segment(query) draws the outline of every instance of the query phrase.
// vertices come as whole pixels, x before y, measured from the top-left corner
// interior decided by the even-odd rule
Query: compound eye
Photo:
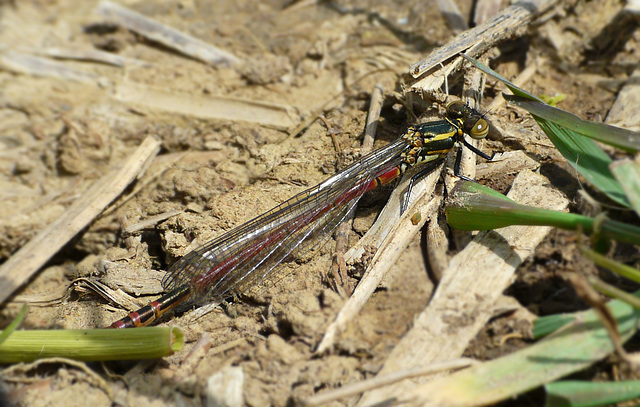
[[[489,130],[489,126],[487,120],[480,118],[482,119],[478,119],[468,132],[469,135],[474,139],[480,139],[485,138],[488,134]]]

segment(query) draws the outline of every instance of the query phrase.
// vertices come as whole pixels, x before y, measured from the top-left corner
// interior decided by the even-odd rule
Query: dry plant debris
[[[480,149],[503,153],[496,162],[465,168],[485,185],[549,206],[574,211],[594,210],[581,193],[582,183],[526,113],[503,103],[500,84],[482,78],[461,61],[460,51],[481,59],[534,94],[567,94],[560,106],[585,118],[637,129],[637,65],[640,43],[633,12],[617,1],[531,0],[508,6],[500,2],[440,1],[237,2],[233,1],[163,2],[29,1],[0,3],[0,274],[1,319],[4,327],[25,299],[33,302],[24,326],[45,329],[102,327],[125,315],[128,309],[156,297],[158,274],[186,252],[330,176],[358,157],[364,129],[378,128],[374,149],[391,142],[411,123],[443,112],[433,107],[447,98],[480,94],[486,99],[480,105],[496,130]],[[443,186],[439,169],[416,185],[408,213],[399,216],[405,182],[362,199],[347,234],[347,284],[358,288],[349,300],[335,293],[327,279],[333,257],[333,243],[319,246],[283,267],[279,277],[198,318],[190,309],[167,322],[184,328],[188,345],[174,356],[145,364],[90,366],[60,359],[0,370],[4,391],[15,405],[215,405],[282,406],[368,379],[385,381],[393,374],[415,376],[416,366],[469,356],[477,360],[493,359],[528,346],[530,316],[573,311],[586,307],[559,275],[579,268],[588,274],[595,267],[580,260],[574,234],[538,228],[484,233],[474,237],[437,226],[442,199],[456,179],[447,175]],[[367,405],[405,393],[425,378],[407,380],[365,394],[344,393],[330,405]],[[636,377],[616,360],[607,360],[587,374],[594,378]],[[618,247],[612,254],[628,264],[640,264],[637,247]],[[504,292],[520,301],[515,311],[495,313]],[[443,272],[439,285],[434,284],[427,262]],[[425,260],[425,253],[437,253],[439,261]],[[385,90],[371,101],[375,87]]]

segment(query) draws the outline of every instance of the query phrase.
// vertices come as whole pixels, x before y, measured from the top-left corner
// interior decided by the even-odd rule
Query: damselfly
[[[412,181],[433,170],[456,145],[462,144],[487,160],[492,158],[464,140],[464,133],[475,139],[483,139],[488,133],[489,125],[479,112],[458,101],[447,105],[447,119],[412,126],[397,140],[369,154],[318,185],[298,194],[267,212],[227,232],[189,253],[172,265],[162,283],[167,294],[112,324],[112,328],[122,328],[147,326],[175,307],[206,302],[219,302],[260,282],[296,249],[303,250],[313,244],[318,237],[329,235],[351,210],[364,193],[391,182],[412,167],[425,165]],[[459,174],[461,154],[459,149],[453,172],[461,178],[467,179]],[[410,182],[405,198],[407,203],[414,182]]]

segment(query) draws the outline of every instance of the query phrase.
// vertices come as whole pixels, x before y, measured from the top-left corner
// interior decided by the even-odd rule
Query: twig
[[[201,360],[205,357],[207,353],[212,347],[212,338],[206,331],[195,343],[187,355],[181,362],[179,367],[174,373],[172,380],[179,383],[183,381],[189,377],[194,375],[196,369]]]
[[[128,64],[143,65],[150,65],[150,64],[141,60],[123,57],[123,56],[104,51],[88,49],[70,49],[53,47],[41,49],[20,47],[20,50],[33,54],[37,54],[59,59],[63,59],[85,61],[92,61],[100,63],[119,67],[123,67]]]
[[[301,401],[301,405],[307,407],[319,406],[336,400],[341,399],[362,393],[369,390],[384,386],[390,385],[399,381],[411,378],[428,375],[444,371],[462,369],[478,363],[477,361],[467,358],[461,358],[453,360],[431,364],[427,366],[411,369],[403,370],[345,386],[313,396]]]
[[[487,22],[473,28],[462,33],[446,45],[437,49],[426,58],[410,66],[410,75],[417,80],[408,85],[414,91],[430,92],[437,89],[441,86],[446,76],[461,66],[460,58],[456,58],[450,63],[446,64],[442,72],[436,75],[431,75],[418,79],[424,74],[445,61],[464,51],[469,56],[476,57],[485,52],[503,39],[513,36],[518,30],[523,28],[535,17],[549,9],[559,1],[557,0],[523,0],[506,9]]]
[[[4,303],[9,296],[32,276],[61,248],[97,217],[104,209],[108,205],[121,194],[126,187],[145,169],[148,163],[159,151],[160,143],[155,137],[149,136],[141,144],[120,169],[112,171],[93,184],[91,188],[78,200],[68,208],[65,214],[47,227],[32,239],[0,267],[0,304]]]
[[[108,1],[104,1],[99,4],[96,12],[103,17],[141,35],[186,55],[214,66],[223,65],[236,65],[241,61],[234,55],[184,33],[153,20],[131,10]]]
[[[384,91],[381,83],[377,83],[374,87],[371,98],[370,106],[367,118],[367,121],[364,133],[364,137],[362,145],[362,154],[368,154],[373,148],[376,133],[383,101],[383,97]]]
[[[512,226],[495,231],[480,232],[467,247],[453,258],[429,305],[422,314],[415,319],[414,326],[403,338],[390,355],[379,375],[441,360],[446,360],[459,357],[481,327],[493,316],[494,302],[511,282],[515,268],[525,260],[551,229],[546,227]],[[546,186],[548,179],[527,170],[517,177],[509,193],[509,197],[525,204],[559,210],[567,206],[568,200],[558,192]],[[365,394],[359,405],[374,405],[380,401],[406,393],[416,383],[407,381]]]
[[[54,77],[66,80],[71,80],[86,83],[94,82],[98,79],[98,75],[92,73],[70,68],[62,63],[28,54],[6,49],[0,50],[0,66],[13,72],[44,77]]]
[[[352,227],[354,212],[356,211],[352,210],[337,228],[335,232],[336,245],[335,246],[335,254],[331,269],[331,275],[339,293],[344,296],[352,294],[347,282],[347,274],[346,263],[344,255],[348,247],[348,234]],[[364,133],[364,137],[361,149],[361,154],[366,155],[372,150],[383,101],[383,90],[382,85],[378,83],[374,87],[371,98],[370,106]]]
[[[435,215],[427,225],[425,236],[422,237],[426,239],[427,259],[431,275],[435,282],[439,282],[450,261],[450,256],[448,255],[449,243],[446,232],[444,216]]]
[[[388,271],[395,263],[415,235],[437,210],[441,202],[441,196],[437,196],[432,199],[426,199],[432,194],[440,174],[439,170],[434,170],[414,185],[409,206],[405,213],[399,216],[403,195],[400,191],[404,191],[414,171],[405,175],[380,216],[376,224],[389,222],[392,227],[384,230],[385,237],[376,236],[369,239],[375,241],[381,241],[380,248],[376,253],[369,267],[352,295],[340,311],[335,320],[328,328],[316,352],[321,353],[327,350],[333,345],[340,333],[344,331],[346,326],[358,313],[375,290]],[[421,219],[416,223],[412,222],[412,216],[416,213],[421,213]],[[370,230],[373,234],[378,234],[381,228],[374,225]]]
[[[281,129],[287,129],[293,125],[292,117],[294,109],[289,106],[238,98],[211,95],[206,97],[167,91],[129,82],[117,85],[115,99],[121,101],[154,109],[208,119],[219,119],[257,123],[271,126]]]
[[[239,339],[234,340],[210,349],[208,352],[210,357],[227,351],[239,346],[242,346],[247,344],[247,339],[243,338],[239,338]]]
[[[132,234],[138,231],[155,225],[163,221],[179,214],[183,212],[182,210],[172,210],[148,218],[142,221],[128,226],[123,229],[123,234],[128,235]]]

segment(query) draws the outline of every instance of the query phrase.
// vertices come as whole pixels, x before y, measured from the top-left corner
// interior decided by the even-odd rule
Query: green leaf
[[[0,346],[0,364],[27,362],[42,358],[55,357],[63,357],[86,361],[126,360],[158,358],[171,355],[182,348],[184,341],[184,335],[177,327],[145,327],[147,328],[123,329],[56,330],[26,330],[14,331]]]
[[[27,309],[27,304],[23,304],[18,314],[14,319],[4,330],[0,332],[0,345],[14,332],[24,319],[26,315]]]
[[[590,138],[630,152],[640,151],[640,133],[622,128],[612,126],[604,123],[587,121],[573,114],[549,105],[518,96],[508,95],[504,95],[506,100],[526,110],[536,118],[540,118],[566,128],[574,132]]]
[[[637,214],[640,215],[640,164],[627,159],[616,161],[609,165],[609,167],[616,179],[617,179],[624,190],[630,202],[632,207]]]
[[[509,398],[584,369],[609,355],[615,347],[595,310],[575,314],[574,321],[535,344],[513,353],[454,373],[426,384],[421,390],[424,398],[433,404],[442,405],[489,405]],[[614,300],[607,304],[617,323],[620,334],[624,341],[632,337],[636,332],[640,315],[640,311],[621,301]]]
[[[630,207],[630,203],[626,197],[625,193],[622,187],[614,177],[609,168],[612,161],[606,153],[591,140],[566,128],[538,117],[534,116],[539,125],[560,152],[571,165],[593,185],[615,202],[626,207]]]
[[[597,219],[580,215],[522,205],[488,188],[476,183],[460,181],[450,193],[445,210],[447,221],[454,228],[464,230],[489,230],[514,225],[549,226],[587,233],[594,233],[595,237],[636,244],[640,243],[640,228],[630,224],[615,221],[607,218]]]
[[[464,54],[460,54],[479,69],[487,74],[504,83],[514,94],[522,97],[528,99],[537,101],[544,104],[543,100],[528,92],[520,88],[501,75],[485,65],[471,57]]]
[[[610,258],[587,248],[587,247],[580,245],[579,248],[584,256],[598,265],[605,268],[609,269],[617,274],[637,283],[640,283],[640,271],[639,271],[632,267],[618,262]]]
[[[630,208],[630,204],[620,184],[616,181],[608,167],[612,160],[593,141],[566,127],[539,116],[533,115],[536,120],[545,133],[571,165],[597,188],[617,203]],[[544,104],[542,100],[518,87],[485,65],[469,57],[464,57],[484,72],[503,82],[516,96],[521,96],[518,100],[522,102],[524,98]],[[586,122],[574,116],[581,123],[577,127],[583,129]],[[562,116],[561,122],[568,122],[569,114]],[[615,137],[616,142],[625,145],[621,137]],[[635,145],[635,135],[631,140],[631,144]],[[558,115],[549,115],[557,119]],[[554,111],[560,110],[548,107]],[[510,97],[505,94],[505,98]],[[601,133],[599,129],[596,133]]]
[[[546,407],[592,407],[606,405],[610,405],[640,397],[640,381],[606,382],[557,381],[559,382],[550,383],[545,386],[547,394]]]
[[[563,326],[575,320],[575,314],[554,314],[556,315],[551,315],[537,318],[534,322],[533,331],[533,338],[538,339],[551,333],[557,330]]]

